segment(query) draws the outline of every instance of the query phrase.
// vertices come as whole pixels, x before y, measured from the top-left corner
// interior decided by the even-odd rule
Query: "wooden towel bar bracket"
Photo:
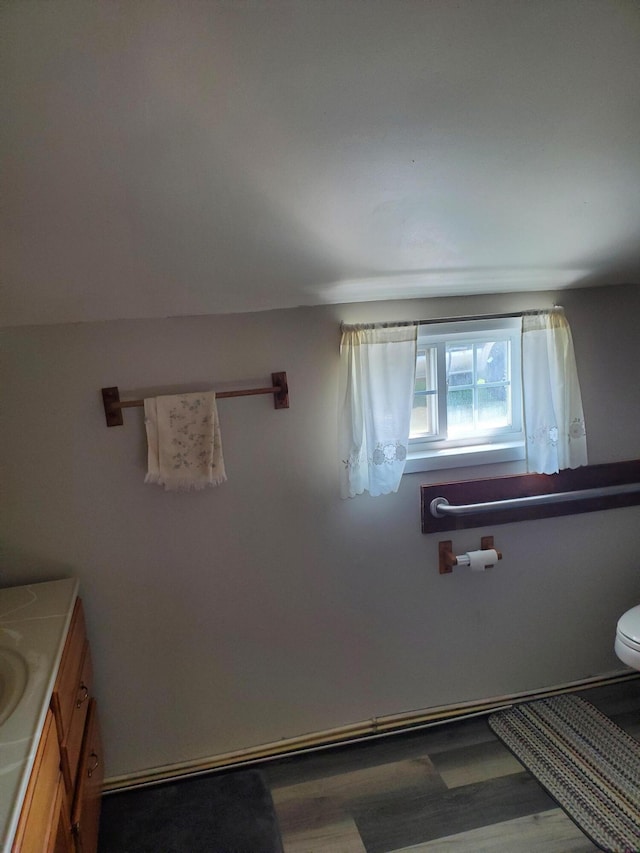
[[[271,374],[272,382],[272,387],[216,392],[216,399],[233,397],[272,394],[274,398],[274,409],[281,409],[289,408],[288,386],[286,372],[276,372]],[[101,389],[103,403],[107,427],[111,427],[123,425],[122,409],[127,408],[144,406],[144,400],[131,400],[121,401],[118,386]]]

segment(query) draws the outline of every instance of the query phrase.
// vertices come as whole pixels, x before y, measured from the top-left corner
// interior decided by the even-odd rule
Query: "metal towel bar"
[[[574,491],[544,494],[466,505],[450,505],[447,499],[443,497],[437,497],[430,502],[430,514],[437,519],[449,516],[457,517],[488,513],[493,511],[582,500],[640,492],[640,483],[631,483]]]

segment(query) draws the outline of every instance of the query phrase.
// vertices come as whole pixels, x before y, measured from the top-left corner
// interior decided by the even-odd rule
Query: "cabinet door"
[[[81,599],[77,598],[60,665],[53,692],[51,706],[55,716],[58,733],[59,742],[64,743],[67,738],[79,692],[81,688],[81,671],[87,641],[84,614]]]
[[[86,635],[84,615],[81,600],[77,599],[72,621],[63,654],[51,701],[51,705],[57,725],[61,753],[62,771],[69,799],[72,801],[87,711],[88,700],[92,685],[92,674],[91,657]]]
[[[54,812],[58,815],[58,821],[55,836],[51,837],[49,849],[46,853],[74,853],[70,822],[70,814],[64,781],[61,775],[58,787],[57,805]]]
[[[77,774],[80,766],[79,762],[85,729],[89,702],[89,695],[92,688],[93,676],[91,655],[89,644],[85,643],[81,669],[77,681],[76,693],[73,699],[72,713],[66,738],[60,744],[62,772],[68,791],[72,792],[75,787]]]
[[[77,853],[95,853],[97,846],[102,789],[104,776],[103,750],[96,701],[91,698],[88,709],[85,736],[83,742],[72,814],[72,829]]]
[[[59,847],[58,838],[62,839],[66,827],[68,836],[68,822],[66,814],[66,803],[64,786],[60,770],[60,762],[56,728],[51,711],[47,715],[27,790],[12,849],[16,853],[50,853],[64,848]]]

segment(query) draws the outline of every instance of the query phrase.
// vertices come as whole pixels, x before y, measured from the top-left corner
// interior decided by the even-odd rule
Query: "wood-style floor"
[[[351,745],[269,762],[260,767],[270,788],[279,823],[285,853],[431,853],[438,850],[459,853],[582,853],[598,849],[573,823],[489,729],[485,715]],[[640,678],[579,692],[636,739],[640,740]]]

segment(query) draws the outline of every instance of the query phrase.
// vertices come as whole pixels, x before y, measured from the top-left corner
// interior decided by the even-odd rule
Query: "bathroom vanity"
[[[96,702],[92,694],[92,666],[82,604],[75,578],[0,590],[0,850],[4,853],[43,851],[58,853],[92,853],[96,852],[103,771],[103,758]]]

